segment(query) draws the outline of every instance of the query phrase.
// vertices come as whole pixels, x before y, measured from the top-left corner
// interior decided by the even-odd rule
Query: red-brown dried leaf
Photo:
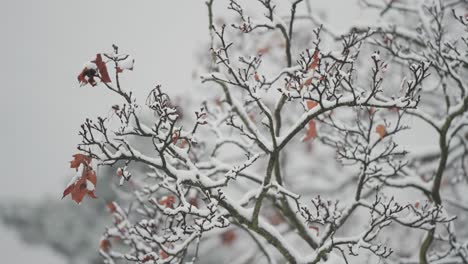
[[[96,57],[95,61],[93,61],[96,65],[98,69],[100,76],[101,80],[103,83],[107,83],[112,82],[108,73],[106,64],[102,59],[102,58],[101,54],[97,54]]]
[[[222,244],[225,245],[230,245],[234,242],[237,237],[236,233],[232,230],[227,230],[229,231],[225,231],[221,236],[222,240]]]
[[[111,245],[110,241],[107,239],[102,239],[100,242],[99,248],[103,251],[107,253],[110,251]]]
[[[305,136],[302,141],[304,142],[314,138],[317,136],[316,124],[314,120],[310,120],[307,127],[307,131]]]
[[[78,169],[81,163],[82,164],[86,166],[89,166],[92,160],[92,158],[83,154],[75,154],[74,156],[73,154],[73,159],[74,160],[70,161],[70,167],[73,168]]]
[[[154,257],[151,255],[147,255],[141,260],[144,264],[145,263],[151,260],[154,260]]]
[[[95,69],[88,69],[86,66],[80,73],[77,78],[80,84],[81,85],[92,84],[90,85],[94,86],[97,84],[94,78],[96,74],[96,73]]]
[[[304,83],[304,86],[310,86],[312,82],[312,78],[313,79],[311,76],[310,78],[306,79]]]
[[[62,199],[68,195],[72,192],[74,188],[74,184],[73,184],[69,186],[64,190],[63,194]]]
[[[189,199],[189,204],[191,204],[193,206],[198,208],[198,199],[195,197],[193,197]]]
[[[72,169],[75,166],[79,166],[80,164],[84,164],[82,175],[76,181],[71,184],[64,190],[62,199],[71,193],[72,200],[79,204],[83,199],[87,195],[95,199],[97,198],[94,192],[95,187],[97,182],[96,172],[90,167],[88,162],[92,162],[90,158],[81,154],[76,154],[78,155],[74,155],[75,159],[72,163]]]
[[[318,105],[318,103],[312,100],[307,100],[306,103],[307,109],[309,110],[313,108]]]
[[[159,201],[159,204],[165,206],[167,208],[173,208],[173,206],[175,202],[175,197],[173,195],[169,195],[164,197]]]
[[[72,193],[71,191],[72,201],[73,199],[76,203],[80,204],[85,195],[88,193],[86,181],[86,178],[82,177],[74,184],[74,187]]]
[[[386,133],[387,133],[386,130],[385,126],[383,124],[379,124],[376,128],[376,130],[375,130],[378,135],[379,133],[379,135],[381,139],[385,137]]]
[[[313,55],[313,60],[311,64],[309,65],[308,70],[315,70],[317,67],[319,63],[319,51],[317,50],[316,49]]]

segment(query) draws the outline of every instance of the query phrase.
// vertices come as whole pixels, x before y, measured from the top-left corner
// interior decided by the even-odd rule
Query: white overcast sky
[[[1,91],[0,116],[0,162],[2,185],[0,201],[13,198],[38,199],[47,195],[59,199],[64,187],[70,159],[79,140],[77,134],[79,126],[85,118],[105,114],[113,103],[117,102],[116,98],[98,87],[79,87],[76,78],[84,63],[97,53],[110,51],[111,44],[115,43],[125,52],[132,54],[136,60],[135,70],[126,77],[139,98],[143,97],[155,84],[160,83],[170,91],[190,93],[192,69],[197,62],[193,54],[200,49],[207,39],[207,23],[206,8],[203,0],[146,0],[132,1],[102,0],[98,1],[86,0],[73,1],[55,0],[16,0],[12,1],[0,1],[0,60]],[[25,246],[14,233],[0,226],[0,245],[3,261],[10,263],[29,263],[32,259],[37,263],[64,263],[61,259],[44,248]],[[351,0],[312,0],[314,8],[330,7],[329,18],[331,23],[340,26],[345,26],[347,22],[362,15],[357,6],[351,4]]]

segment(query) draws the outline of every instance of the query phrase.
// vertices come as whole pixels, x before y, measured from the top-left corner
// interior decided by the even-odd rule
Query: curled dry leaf
[[[306,135],[303,137],[302,141],[304,142],[314,138],[317,136],[316,123],[314,120],[310,120],[307,126],[307,130]]]
[[[106,64],[103,60],[101,54],[96,54],[96,58],[92,61],[86,64],[86,65],[83,69],[78,76],[78,80],[81,85],[91,84],[91,86],[96,86],[97,84],[96,80],[93,78],[98,77],[99,77],[102,83],[110,83],[111,81],[107,68]]]
[[[93,61],[96,65],[98,69],[100,76],[101,81],[104,83],[110,83],[111,81],[110,77],[107,70],[106,63],[102,60],[102,56],[101,54],[97,54],[96,57],[97,58]]]
[[[107,239],[102,239],[100,242],[99,248],[103,251],[107,253],[110,251],[111,245],[110,241]]]
[[[306,106],[309,111],[311,109],[318,105],[318,103],[312,100],[307,100],[306,102]]]
[[[317,50],[316,49],[313,55],[313,60],[311,64],[309,65],[308,70],[311,71],[316,69],[319,63],[319,51]]]
[[[76,168],[79,174],[78,169],[81,169],[81,175],[77,175],[75,180],[70,183],[64,191],[63,194],[62,199],[71,193],[72,200],[79,204],[86,195],[87,195],[93,198],[97,198],[94,192],[97,181],[96,174],[90,165],[91,163],[91,158],[82,154],[76,154],[72,156],[75,158],[71,162],[70,168]]]
[[[378,135],[379,133],[379,135],[381,139],[384,138],[387,133],[386,131],[386,127],[382,124],[379,124],[376,128],[376,130],[375,130]]]
[[[72,156],[74,160],[70,161],[70,167],[78,170],[78,167],[82,164],[86,166],[88,166],[91,164],[92,158],[83,154],[76,154]]]

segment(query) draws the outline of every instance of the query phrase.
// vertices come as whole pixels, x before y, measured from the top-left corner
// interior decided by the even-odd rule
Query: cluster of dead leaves
[[[96,86],[97,82],[95,78],[99,78],[102,83],[110,83],[111,79],[108,71],[106,63],[103,59],[103,54],[96,54],[95,59],[86,64],[80,73],[77,78],[81,86],[89,84],[92,86]],[[125,70],[133,70],[134,61],[131,57],[127,55],[126,58],[118,60],[116,68],[116,72],[119,73],[123,72]]]
[[[83,199],[87,195],[93,198],[97,198],[94,192],[97,181],[96,175],[95,171],[91,167],[92,158],[88,156],[81,154],[75,154],[72,161],[70,161],[70,167],[76,169],[77,173],[81,169],[81,175],[80,175],[70,183],[64,191],[62,199],[71,193],[72,200],[79,204]]]
[[[175,197],[173,195],[169,195],[164,197],[159,201],[159,204],[165,206],[167,208],[173,208],[176,201]]]
[[[110,83],[111,81],[107,68],[106,64],[103,60],[101,54],[96,54],[96,58],[88,64],[84,68],[80,73],[77,78],[79,82],[82,86],[88,84],[88,83],[92,86],[96,86],[97,84],[95,77],[99,77],[102,83]]]

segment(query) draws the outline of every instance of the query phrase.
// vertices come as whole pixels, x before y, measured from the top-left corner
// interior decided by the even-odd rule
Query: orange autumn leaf
[[[376,128],[376,130],[375,130],[378,135],[379,133],[379,135],[381,139],[385,137],[386,133],[387,133],[386,130],[385,126],[383,124],[379,124]]]
[[[106,64],[103,60],[101,54],[96,54],[96,58],[85,66],[78,76],[77,78],[81,86],[85,85],[89,83],[92,86],[96,86],[97,84],[95,77],[99,77],[102,83],[110,83],[111,81],[107,68]]]
[[[235,232],[233,230],[229,230],[225,232],[221,235],[223,245],[231,245],[235,240],[237,236]]]
[[[86,166],[89,166],[91,162],[92,158],[83,154],[75,154],[74,156],[73,154],[73,159],[74,160],[70,161],[70,167],[73,168],[78,169],[78,167],[82,164]]]
[[[313,108],[318,105],[318,103],[312,100],[307,100],[306,103],[307,109],[309,110]]]
[[[78,179],[75,183],[73,183],[65,189],[62,199],[68,195],[71,194],[72,200],[79,204],[87,194],[90,197],[95,199],[97,198],[94,192],[95,180],[93,181],[95,178],[95,172],[90,170],[85,170],[82,177]],[[91,183],[94,184],[90,188]]]
[[[82,171],[80,176],[73,182],[67,186],[63,193],[62,199],[70,194],[71,194],[72,200],[79,204],[83,199],[87,195],[93,198],[97,198],[94,192],[97,181],[96,174],[90,165],[91,161],[91,158],[81,154],[76,154],[71,162],[71,168],[77,168],[82,166]]]
[[[317,136],[316,124],[314,120],[310,120],[307,127],[307,131],[306,134],[302,140],[304,142],[314,138]]]
[[[312,77],[311,77],[307,79],[306,79],[304,83],[304,86],[310,86],[312,82]]]
[[[315,70],[317,67],[319,63],[319,51],[317,50],[316,49],[313,55],[313,60],[311,64],[309,65],[308,70]]]
[[[173,195],[169,195],[164,197],[159,201],[159,204],[165,206],[167,208],[173,208],[173,206],[175,202],[175,197]]]
[[[108,239],[105,239],[101,240],[99,247],[102,251],[106,252],[106,253],[110,251],[111,244],[109,240]]]

